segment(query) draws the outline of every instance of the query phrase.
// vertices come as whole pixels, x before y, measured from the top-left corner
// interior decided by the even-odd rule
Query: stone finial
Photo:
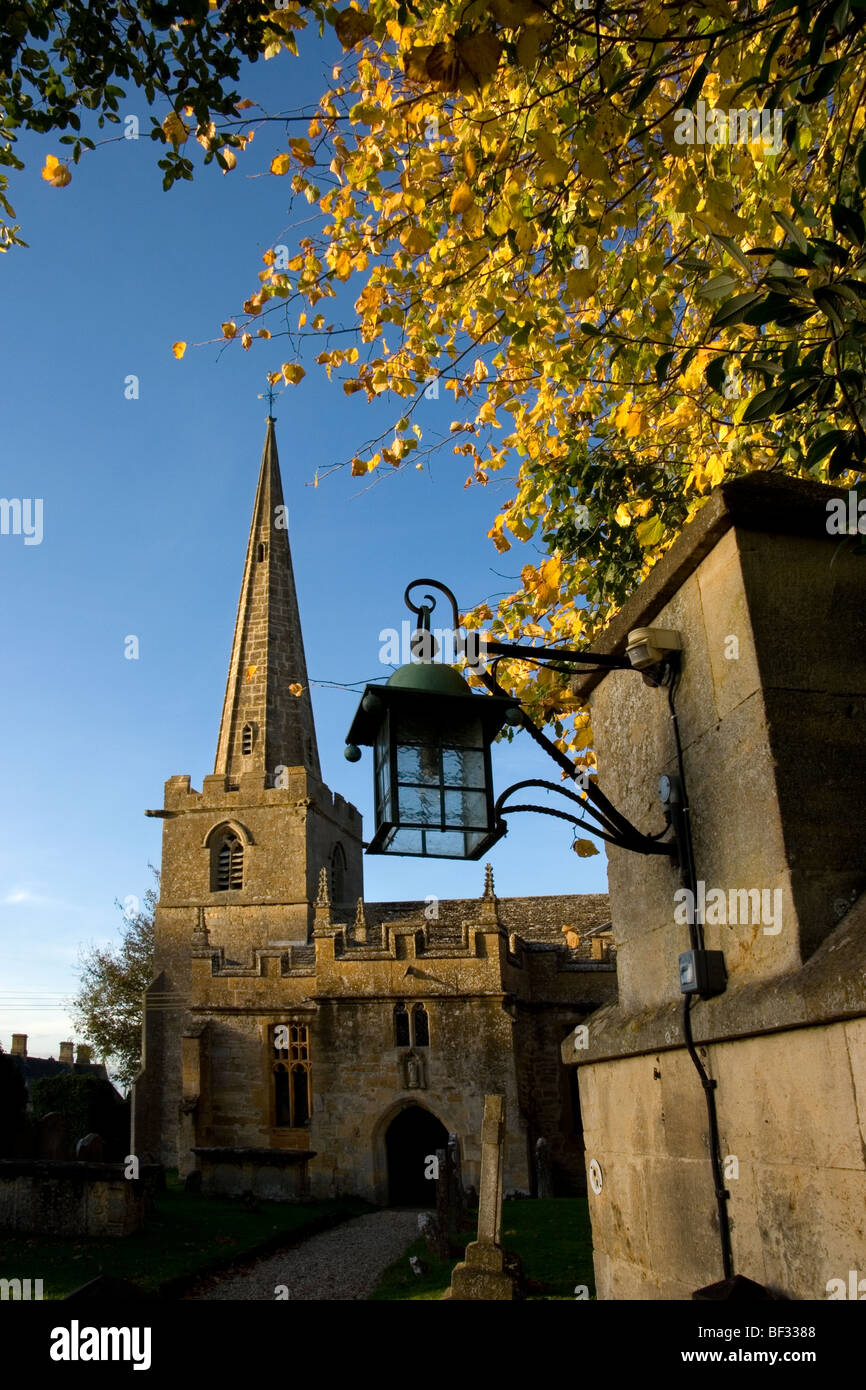
[[[322,866],[319,877],[318,884],[318,890],[315,905],[317,909],[326,907],[330,909],[331,903],[327,866]]]
[[[319,875],[317,896],[315,901],[314,926],[314,932],[331,926],[331,903],[328,872],[327,867],[323,866]]]
[[[368,937],[368,925],[366,920],[363,897],[359,897],[357,900],[356,914],[353,929],[354,940],[359,944],[366,944]]]
[[[489,862],[485,866],[485,878],[479,917],[479,921],[484,924],[499,926],[498,902],[494,889],[493,868]]]
[[[485,872],[484,889],[482,897],[485,899],[495,899],[493,869],[492,864],[488,862],[485,866]]]
[[[199,905],[196,925],[193,932],[193,944],[197,947],[207,947],[209,943],[209,935],[204,916],[204,908]]]

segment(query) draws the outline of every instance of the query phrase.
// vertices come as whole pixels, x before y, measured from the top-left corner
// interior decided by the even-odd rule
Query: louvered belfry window
[[[252,724],[248,723],[243,726],[242,733],[242,755],[248,755],[253,752],[254,740],[254,730]]]
[[[221,891],[233,889],[241,889],[243,885],[243,846],[239,838],[234,833],[225,836],[221,843],[218,853],[217,866],[217,889]]]

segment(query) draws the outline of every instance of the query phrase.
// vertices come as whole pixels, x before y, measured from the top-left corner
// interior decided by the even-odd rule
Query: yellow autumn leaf
[[[227,340],[236,337],[237,327],[236,322],[228,321],[221,324],[221,328],[223,335]]]
[[[181,359],[184,355],[187,345],[186,341],[178,341],[173,344],[172,351],[176,359]]]
[[[275,175],[284,175],[290,170],[291,164],[291,156],[285,152],[274,157],[270,165],[270,172]]]
[[[422,226],[415,224],[408,229],[401,237],[401,241],[408,251],[414,254],[422,254],[430,248],[432,241],[430,234]]]
[[[231,149],[224,149],[222,152],[222,157],[226,167],[223,171],[224,173],[236,167],[237,161],[237,157]]]
[[[71,180],[71,173],[66,165],[53,155],[47,155],[41,177],[55,187],[65,187]]]
[[[248,350],[253,342],[252,335],[248,332],[244,332],[241,339],[244,350]]]
[[[176,147],[186,142],[189,134],[189,129],[177,112],[170,112],[162,122],[162,129],[168,140]]]
[[[584,858],[591,857],[599,853],[598,849],[591,841],[584,839],[576,839],[573,843],[572,847],[574,851],[579,857]]]
[[[464,212],[473,205],[474,197],[470,185],[464,181],[455,188],[451,196],[450,203],[450,212],[459,214]]]
[[[625,527],[630,525],[632,518],[628,507],[622,502],[617,508],[614,515],[614,519],[618,525]]]
[[[300,683],[294,682],[288,686],[289,691],[293,696],[298,697],[303,693],[304,688]]]
[[[284,363],[282,366],[282,375],[287,384],[297,384],[302,380],[306,373],[303,367],[296,363]]]

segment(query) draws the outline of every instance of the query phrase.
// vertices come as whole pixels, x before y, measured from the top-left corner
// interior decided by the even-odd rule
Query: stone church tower
[[[497,899],[489,865],[479,899],[363,903],[361,815],[322,783],[286,525],[273,421],[269,418],[245,562],[214,772],[194,791],[189,776],[170,777],[165,786],[163,835],[161,894],[155,917],[155,978],[145,996],[142,1070],[135,1084],[133,1153],[188,1173],[199,1170],[204,1191],[284,1198],[352,1193],[377,1202],[424,1205],[432,1200],[428,1157],[456,1136],[467,1184],[477,1184],[484,1095],[506,1096],[505,1186],[530,1190],[536,1144],[544,1138],[560,1192],[581,1189],[583,1152],[577,1095],[557,1051],[564,1035],[614,992],[615,974],[606,895]]]
[[[163,810],[148,813],[164,819],[160,897],[155,919],[156,975],[146,997],[144,1070],[135,1091],[135,1142],[141,1152],[172,1166],[178,1162],[179,1114],[182,1101],[180,1019],[189,1004],[191,952],[210,938],[222,948],[229,963],[245,961],[261,948],[280,954],[308,943],[321,868],[327,866],[332,899],[353,904],[362,893],[361,817],[357,810],[322,784],[273,421],[269,416],[248,542],[213,775],[204,777],[202,792],[191,790],[188,774],[167,779]]]

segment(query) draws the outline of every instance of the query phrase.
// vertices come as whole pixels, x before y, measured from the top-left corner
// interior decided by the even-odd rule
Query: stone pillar
[[[550,1157],[548,1142],[543,1136],[537,1140],[535,1148],[536,1166],[536,1196],[540,1199],[547,1199],[553,1197]]]
[[[516,1273],[513,1260],[507,1261],[501,1246],[501,1227],[503,1156],[505,1137],[505,1097],[501,1095],[486,1095],[482,1132],[482,1151],[477,1239],[466,1247],[465,1260],[457,1265],[453,1271],[450,1295],[451,1299],[508,1301],[516,1298]]]
[[[735,1272],[800,1299],[826,1298],[828,1281],[866,1264],[866,1163],[861,1137],[866,1119],[866,870],[862,831],[866,799],[866,562],[849,536],[835,534],[827,521],[841,489],[756,473],[719,487],[594,645],[594,650],[623,654],[630,630],[651,626],[680,632],[683,664],[675,695],[693,832],[698,899],[705,901],[705,946],[725,954],[727,991],[692,1005],[691,1024],[698,1053],[713,1080]],[[723,1277],[702,1083],[684,1045],[678,955],[690,946],[681,874],[669,860],[607,847],[612,930],[617,951],[618,1001],[588,1016],[588,1047],[567,1036],[560,1052],[565,1064],[578,1066],[599,1299],[683,1298]],[[590,704],[600,786],[618,809],[647,834],[665,829],[658,779],[678,772],[667,690],[647,686],[633,670],[579,675],[572,689]]]
[[[23,1057],[27,1057],[27,1039],[28,1035],[19,1033],[12,1034],[11,1049],[11,1055],[15,1055]]]

